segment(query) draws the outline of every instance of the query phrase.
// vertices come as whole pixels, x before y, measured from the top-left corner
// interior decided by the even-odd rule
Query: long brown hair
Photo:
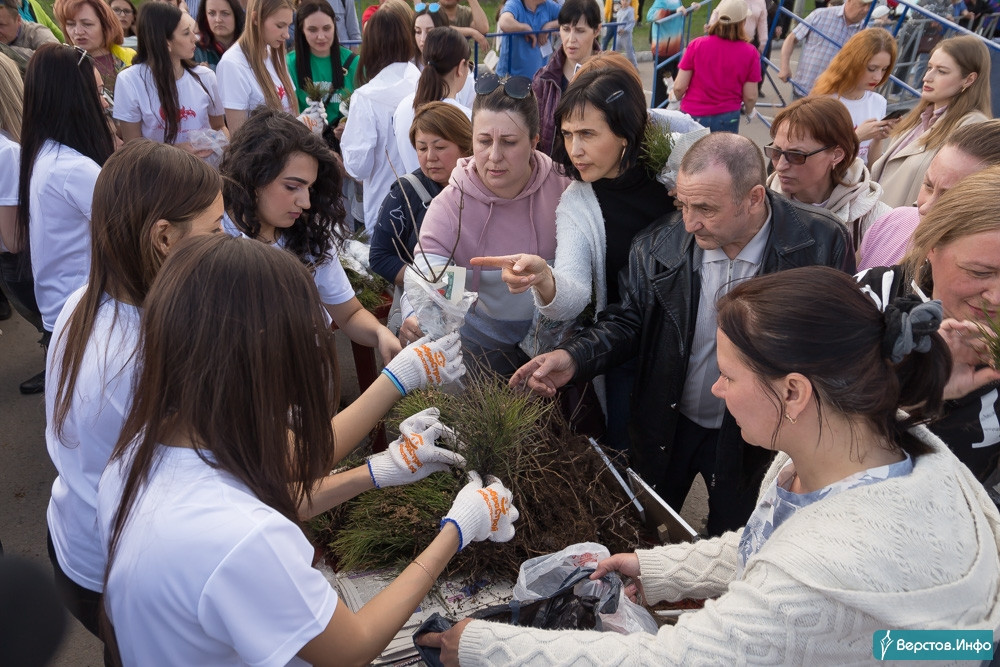
[[[926,132],[915,140],[929,149],[939,148],[967,114],[978,111],[988,117],[992,117],[990,80],[991,62],[989,51],[980,38],[973,35],[963,35],[942,40],[934,47],[932,54],[940,48],[954,60],[964,78],[973,72],[977,73],[976,80],[952,99],[942,117]],[[933,103],[921,100],[894,128],[893,137],[904,136],[923,121],[921,117],[925,110],[933,107]]]
[[[217,172],[203,161],[178,148],[146,140],[136,140],[125,145],[109,158],[97,179],[94,191],[91,225],[91,263],[86,291],[58,340],[65,343],[60,373],[57,379],[54,419],[57,434],[61,434],[75,389],[81,364],[100,306],[108,295],[115,301],[116,317],[118,303],[141,305],[164,259],[153,242],[152,231],[157,220],[165,220],[186,230],[191,220],[210,206],[221,193],[221,179]]]
[[[355,85],[359,87],[367,83],[390,64],[413,61],[417,51],[413,30],[414,13],[410,6],[400,0],[387,0],[371,17],[365,27],[364,39],[359,50],[358,64],[355,73]]]
[[[263,30],[264,21],[280,10],[287,9],[294,12],[295,7],[291,0],[249,0],[247,7],[245,28],[236,43],[242,50],[254,74],[254,77],[264,96],[266,105],[277,110],[285,110],[265,65],[269,47],[264,43]],[[270,50],[271,63],[285,91],[291,110],[297,113],[298,104],[286,63],[284,43],[279,48]]]
[[[429,31],[424,47],[423,57],[425,64],[417,85],[413,105],[414,110],[429,102],[442,100],[448,90],[446,78],[457,67],[470,56],[470,48],[465,37],[454,28],[448,27],[439,27]]]
[[[311,275],[294,257],[254,240],[218,234],[187,239],[166,259],[149,292],[143,316],[139,367],[133,401],[109,465],[128,465],[120,502],[112,520],[105,582],[113,565],[116,550],[134,505],[155,464],[159,445],[178,438],[189,444],[207,464],[228,473],[247,486],[258,499],[291,520],[297,522],[297,507],[311,498],[311,487],[335,462],[334,435],[331,421],[338,397],[335,341],[321,310],[320,299]]]

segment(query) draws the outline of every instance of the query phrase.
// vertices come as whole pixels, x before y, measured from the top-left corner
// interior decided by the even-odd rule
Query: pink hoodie
[[[517,295],[510,294],[500,277],[500,269],[471,268],[469,262],[472,257],[532,253],[550,261],[554,260],[556,241],[555,211],[562,193],[571,181],[556,172],[551,158],[536,150],[533,155],[533,171],[523,190],[513,199],[498,198],[481,181],[476,171],[473,157],[461,158],[452,173],[449,185],[431,201],[421,227],[418,248],[429,255],[448,258],[458,236],[458,243],[454,253],[454,263],[469,269],[467,290],[480,292],[479,300],[474,308],[478,317],[496,321],[525,322],[523,336],[532,317],[533,299],[530,291]],[[460,200],[462,204],[460,233],[458,220]],[[504,338],[516,336],[516,332],[509,330]],[[496,339],[496,331],[489,334]]]

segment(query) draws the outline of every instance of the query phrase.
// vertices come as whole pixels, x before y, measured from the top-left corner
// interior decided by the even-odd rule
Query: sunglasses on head
[[[475,87],[475,91],[477,95],[487,95],[493,92],[498,88],[501,88],[507,96],[518,100],[527,98],[531,93],[531,79],[523,76],[509,76],[502,78],[492,73],[480,77],[476,82]]]
[[[787,162],[792,165],[803,165],[809,157],[827,150],[834,147],[831,144],[807,153],[791,150],[782,150],[770,145],[763,147],[763,152],[773,163],[777,163],[783,155]]]
[[[436,13],[440,10],[440,6],[437,2],[428,4],[421,2],[414,5],[415,12],[420,13],[426,10],[430,13]]]

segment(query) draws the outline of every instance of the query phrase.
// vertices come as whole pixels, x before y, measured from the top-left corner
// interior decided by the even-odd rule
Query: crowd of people
[[[505,377],[513,389],[557,401],[574,429],[599,438],[678,511],[699,474],[708,486],[706,540],[615,555],[596,565],[595,579],[613,570],[634,581],[626,593],[650,602],[706,598],[705,607],[655,635],[543,631],[468,619],[416,641],[440,650],[444,664],[598,664],[760,660],[781,664],[858,662],[870,658],[872,632],[884,628],[985,630],[1000,638],[1000,513],[987,488],[1000,482],[1000,374],[988,338],[1000,325],[1000,120],[991,119],[989,51],[975,35],[944,38],[930,51],[919,100],[900,118],[888,118],[883,92],[899,53],[892,33],[865,24],[872,0],[819,8],[784,39],[780,76],[792,82],[798,98],[776,113],[763,149],[738,131],[758,99],[767,8],[755,0],[724,0],[678,60],[671,91],[681,110],[653,113],[633,58],[602,49],[602,26],[612,15],[641,16],[641,5],[587,0],[506,0],[496,21],[505,36],[496,70],[473,73],[472,48],[490,28],[479,3],[383,1],[359,16],[351,0],[148,1],[56,0],[51,30],[25,0],[0,0],[0,36],[23,61],[0,57],[0,273],[3,300],[37,328],[47,352],[44,371],[21,384],[22,393],[44,393],[47,451],[57,471],[46,516],[48,550],[62,602],[104,644],[106,664],[369,663],[387,646],[459,550],[474,541],[509,541],[517,527],[517,500],[502,481],[469,471],[434,540],[378,596],[353,612],[313,563],[314,549],[299,524],[354,497],[467,466],[458,437],[431,407],[400,423],[400,438],[356,467],[336,470],[402,396],[432,386],[459,387],[487,372]],[[361,305],[340,258],[355,231],[370,237],[370,270],[389,282],[394,308],[386,324]],[[378,353],[384,369],[356,400],[342,408],[334,329]],[[475,294],[461,323],[443,334],[426,309],[423,285],[451,266],[451,288]],[[651,163],[651,141],[673,130],[671,165]],[[797,43],[803,50],[794,76],[789,65]]]

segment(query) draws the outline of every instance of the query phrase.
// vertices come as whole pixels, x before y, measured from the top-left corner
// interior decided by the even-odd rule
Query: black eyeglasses
[[[414,5],[415,12],[419,14],[425,10],[431,13],[437,13],[440,9],[440,5],[436,2],[428,4],[421,2]]]
[[[787,162],[792,165],[803,165],[810,156],[817,154],[834,147],[833,145],[828,145],[810,152],[804,153],[800,151],[788,150],[789,151],[778,149],[772,145],[768,145],[763,148],[764,153],[773,163],[777,163],[783,155]]]
[[[498,87],[502,89],[507,96],[519,100],[527,98],[531,93],[531,79],[523,76],[509,76],[502,79],[493,73],[481,76],[476,82],[475,87],[475,91],[477,95],[487,95],[495,91]]]

